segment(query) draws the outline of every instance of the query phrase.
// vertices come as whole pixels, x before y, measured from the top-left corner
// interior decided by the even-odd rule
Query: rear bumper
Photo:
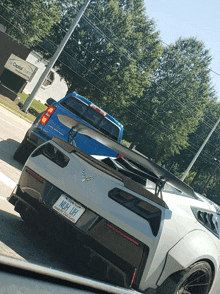
[[[1,255],[0,258],[0,274],[0,283],[7,289],[11,287],[11,284],[15,285],[15,274],[17,274],[19,269],[19,275],[16,275],[26,294],[30,292],[29,289],[33,287],[33,282],[36,281],[39,288],[50,289],[52,293],[56,293],[63,292],[64,286],[68,293],[97,293],[97,290],[99,290],[103,293],[126,294],[143,294],[134,290],[130,289],[126,289],[119,287],[114,286],[92,279],[81,276],[75,274],[65,273],[61,271],[38,265],[32,263]],[[157,292],[149,289],[145,294],[155,294]],[[54,277],[56,277],[56,283],[54,283]],[[36,274],[38,275],[36,279]]]
[[[47,141],[53,139],[50,136],[46,135],[41,131],[39,129],[35,128],[36,129],[32,130],[28,133],[27,140],[30,143],[34,146],[37,147],[42,144],[46,142]]]

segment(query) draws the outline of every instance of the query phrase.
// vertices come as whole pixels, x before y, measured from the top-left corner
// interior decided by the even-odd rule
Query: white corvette
[[[40,146],[31,154],[24,167],[17,187],[8,200],[12,203],[25,221],[30,222],[38,221],[54,230],[58,234],[64,233],[68,235],[75,234],[85,248],[91,253],[89,262],[101,267],[103,276],[107,282],[126,288],[149,294],[157,293],[162,294],[218,294],[220,276],[219,272],[220,260],[220,222],[219,207],[212,202],[197,194],[189,187],[170,173],[154,163],[144,156],[125,147],[115,142],[98,132],[61,114],[59,120],[76,132],[95,139],[125,156],[117,158],[102,158],[97,159],[83,152],[73,145],[56,138]]]

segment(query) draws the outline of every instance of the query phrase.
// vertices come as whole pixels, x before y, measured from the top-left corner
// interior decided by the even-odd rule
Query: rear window
[[[118,141],[119,135],[120,130],[119,127],[94,109],[81,101],[78,99],[74,97],[69,97],[62,102],[61,101],[61,105],[70,111],[74,114],[88,123],[94,127],[99,130],[104,134],[108,136],[113,139]]]

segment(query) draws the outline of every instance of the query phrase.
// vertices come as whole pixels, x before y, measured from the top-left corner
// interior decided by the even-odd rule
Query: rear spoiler
[[[58,114],[58,120],[66,126],[73,129],[76,133],[79,133],[92,138],[104,145],[117,152],[123,155],[127,158],[137,163],[156,175],[159,182],[162,178],[166,182],[171,184],[177,189],[192,197],[197,199],[193,189],[175,176],[171,173],[165,169],[153,162],[141,153],[138,153],[120,144],[103,134],[99,131],[92,128],[76,120],[65,115]]]

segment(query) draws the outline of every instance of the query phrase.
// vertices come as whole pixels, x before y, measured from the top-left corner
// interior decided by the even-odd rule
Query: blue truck
[[[112,139],[120,143],[122,139],[123,131],[123,126],[117,120],[87,99],[74,92],[66,96],[57,102],[51,98],[46,101],[49,106],[45,112],[39,115],[28,130],[23,140],[18,147],[14,154],[14,159],[21,163],[24,163],[35,148],[41,144],[55,137],[62,139],[70,143],[70,141],[83,151],[91,155],[99,155],[116,157],[116,152],[89,137],[79,134],[72,140],[70,138],[74,136],[74,132],[60,122],[58,118],[58,114],[66,115],[85,124],[98,130]]]

